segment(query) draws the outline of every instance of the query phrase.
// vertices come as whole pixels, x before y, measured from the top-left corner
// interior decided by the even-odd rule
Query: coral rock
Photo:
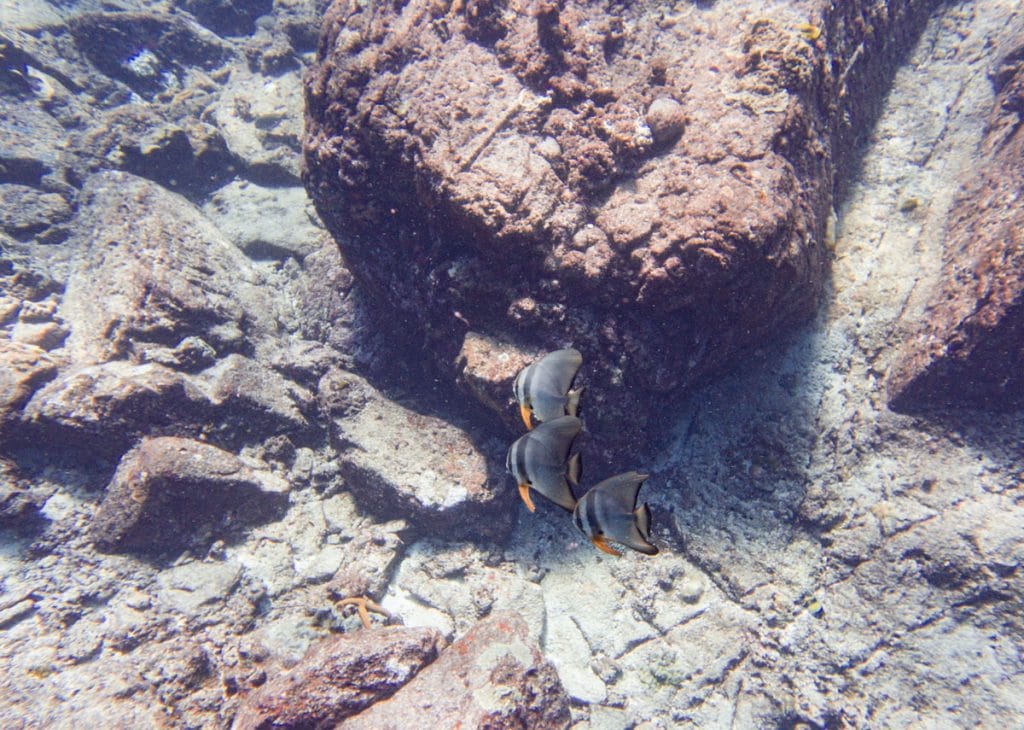
[[[500,611],[481,621],[464,636],[453,643],[440,657],[390,699],[379,703],[341,725],[345,730],[363,728],[378,730],[416,727],[517,728],[568,728],[570,719],[568,699],[551,664],[545,661],[538,647],[528,637],[528,628],[519,614],[511,611]]]
[[[262,319],[265,302],[253,294],[249,260],[189,202],[151,182],[123,173],[107,172],[90,177],[83,194],[84,209],[79,218],[86,222],[79,245],[82,249],[69,278],[61,313],[72,329],[67,345],[76,363],[92,363],[131,356],[145,358],[147,347],[173,346],[190,336],[200,337],[220,352],[236,351],[247,345],[246,332]]]
[[[876,112],[900,55],[922,27],[935,0],[833,3],[821,0],[764,14],[763,4],[750,1],[716,5],[715,24],[690,8],[669,19],[649,1],[598,7],[582,0],[542,4],[535,13],[508,9],[501,3],[475,3],[463,14],[448,4],[419,0],[394,5],[335,0],[326,13],[318,58],[306,77],[305,184],[358,281],[406,335],[412,327],[425,333],[430,355],[448,376],[466,331],[545,351],[571,343],[584,353],[593,392],[606,394],[588,417],[595,445],[625,456],[649,441],[651,419],[664,409],[666,393],[684,391],[736,361],[739,352],[794,328],[813,312],[826,279],[825,223],[832,204],[833,176],[850,163],[854,142]],[[809,40],[797,30],[811,16],[827,30],[827,43]]]
[[[312,647],[300,663],[291,669],[270,679],[267,684],[245,699],[234,721],[233,730],[260,730],[271,728],[327,727],[361,711],[373,703],[388,697],[415,676],[422,668],[435,660],[445,644],[444,638],[433,628],[382,627],[328,639]]]

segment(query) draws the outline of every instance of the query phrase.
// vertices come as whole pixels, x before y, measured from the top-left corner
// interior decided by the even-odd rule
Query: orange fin
[[[595,547],[606,553],[617,557],[622,555],[621,553],[610,547],[607,542],[604,536],[593,536],[591,540]]]
[[[529,407],[520,403],[520,413],[523,421],[527,428],[528,429],[532,429],[531,416],[531,411]]]
[[[531,512],[535,512],[535,507],[529,493],[530,488],[528,484],[519,484],[519,492],[521,497],[527,508]]]

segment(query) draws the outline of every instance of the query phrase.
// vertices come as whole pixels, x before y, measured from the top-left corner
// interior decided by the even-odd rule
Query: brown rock
[[[234,730],[268,730],[272,728],[315,728],[328,727],[391,695],[437,657],[446,640],[433,628],[382,627],[328,639],[312,647],[300,663],[290,670],[270,679],[267,684],[247,697],[240,708],[233,725]]]
[[[1012,409],[1024,406],[1024,192],[1024,130],[1024,45],[1007,55],[995,77],[997,96],[981,149],[983,154],[972,180],[968,181],[949,214],[941,279],[931,297],[924,321],[914,328],[914,333],[902,346],[888,375],[889,404],[896,411],[916,411],[926,407],[968,405],[997,409]]]
[[[376,704],[357,716],[342,723],[341,728],[383,730],[421,727],[442,728],[567,728],[570,722],[569,703],[553,666],[545,661],[538,648],[529,638],[526,624],[516,612],[501,611],[482,621],[450,646],[440,657],[390,699]]]
[[[301,433],[308,430],[310,425],[303,413],[313,410],[314,396],[304,389],[256,361],[237,354],[232,354],[202,374],[209,384],[210,398],[214,404],[221,406],[237,423],[237,429],[263,434],[280,432]]]
[[[0,339],[0,423],[4,423],[14,413],[32,396],[33,392],[57,374],[58,362],[44,350],[36,345]]]
[[[606,448],[623,456],[649,440],[650,420],[664,408],[666,392],[685,390],[733,362],[741,350],[793,327],[813,312],[826,276],[825,223],[832,204],[833,175],[849,162],[855,140],[879,106],[891,71],[935,4],[934,0],[835,3],[819,0],[765,16],[761,2],[725,2],[668,17],[651,1],[603,6],[572,0],[514,11],[499,3],[468,3],[466,12],[428,0],[373,7],[353,0],[334,0],[326,14],[318,59],[307,76],[306,185],[353,273],[408,341],[410,328],[425,332],[433,362],[450,374],[466,332],[545,351],[572,343],[584,353],[591,394],[603,393],[599,409],[588,404],[590,427]],[[821,39],[807,40],[798,29],[810,17],[823,28]]]
[[[251,283],[251,267],[246,257],[189,202],[156,184],[125,173],[106,172],[90,177],[83,194],[81,251],[70,276],[60,312],[72,330],[66,344],[76,363],[93,363],[132,356],[145,360],[147,347],[171,348],[189,336],[199,337],[222,354],[246,347],[265,307]]]
[[[136,438],[144,434],[197,432],[213,413],[206,396],[188,376],[154,363],[135,365],[120,360],[65,373],[38,390],[23,410],[20,426],[26,433],[52,434],[54,443],[95,449],[101,452],[119,454]]]
[[[287,483],[272,474],[252,469],[231,453],[201,442],[175,437],[146,438],[123,456],[90,528],[91,539],[101,548],[112,550],[170,551],[187,546],[202,528],[226,529],[229,524],[249,524],[276,516],[287,503]]]
[[[518,372],[542,354],[538,352],[524,352],[514,345],[503,343],[483,335],[467,331],[458,359],[459,383],[481,403],[491,410],[501,415],[511,429],[520,430],[522,425],[512,389],[514,379]]]

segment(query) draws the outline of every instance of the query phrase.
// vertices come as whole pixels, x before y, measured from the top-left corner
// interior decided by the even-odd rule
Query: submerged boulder
[[[206,529],[228,529],[233,525],[258,523],[280,516],[287,504],[288,483],[269,472],[253,469],[231,453],[202,442],[176,437],[146,438],[122,458],[90,528],[91,538],[100,548],[111,551],[163,552],[186,547]]]
[[[106,172],[92,176],[84,187],[77,255],[70,275],[60,312],[72,329],[67,345],[74,363],[84,364],[124,358],[149,359],[147,352],[174,347],[188,337],[199,337],[220,354],[251,348],[264,316],[265,301],[257,296],[250,262],[193,204],[156,184],[126,173]]]
[[[1018,36],[1019,46],[1006,53],[993,78],[997,94],[973,178],[967,181],[948,218],[941,278],[930,298],[924,318],[913,324],[911,336],[905,341],[888,375],[889,404],[894,410],[911,412],[930,407],[966,405],[994,409],[1024,408],[1024,189],[1024,129],[1024,37]]]
[[[391,6],[336,0],[326,12],[318,58],[306,78],[305,183],[354,274],[387,317],[422,336],[429,355],[449,376],[466,337],[491,337],[523,352],[573,345],[583,352],[591,385],[588,417],[596,445],[625,456],[645,442],[666,397],[723,370],[747,347],[762,343],[806,320],[817,304],[827,273],[826,222],[832,203],[834,174],[850,162],[855,142],[881,103],[889,76],[936,3],[932,0],[833,3],[820,0],[766,12],[757,2],[685,4],[670,16],[655,2],[605,5],[585,2],[537,3],[517,13],[498,3],[449,4],[418,0]]]
[[[299,664],[287,671],[272,677],[267,683],[244,700],[232,726],[236,730],[256,730],[266,728],[328,727],[361,711],[375,702],[390,696],[436,658],[445,645],[445,640],[435,629],[396,627],[378,628],[326,639],[312,648]]]
[[[569,702],[554,667],[544,659],[536,643],[531,640],[525,621],[514,611],[500,611],[481,621],[390,699],[379,703],[341,724],[341,728],[366,728],[371,729],[423,727],[510,728],[568,728],[570,720]]]

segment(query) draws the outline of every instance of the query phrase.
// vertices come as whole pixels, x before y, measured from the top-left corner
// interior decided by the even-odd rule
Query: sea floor
[[[933,19],[900,72],[835,219],[831,281],[819,315],[801,331],[752,352],[736,371],[693,394],[677,412],[670,440],[632,466],[651,474],[640,495],[651,505],[657,555],[614,558],[594,550],[554,507],[520,512],[508,540],[408,539],[404,524],[363,515],[343,483],[330,444],[303,444],[277,473],[294,484],[281,519],[246,529],[240,538],[167,562],[96,552],[87,535],[107,473],[79,460],[35,466],[35,488],[49,492],[38,531],[0,531],[0,725],[7,727],[214,727],[228,725],[244,689],[265,682],[267,668],[296,663],[311,642],[333,631],[360,631],[358,618],[338,610],[329,587],[356,560],[368,582],[362,587],[405,624],[436,627],[451,639],[497,608],[521,612],[572,700],[574,728],[758,727],[947,727],[1011,725],[1024,714],[1024,620],[1020,612],[1024,550],[1024,420],[1017,414],[956,413],[942,419],[899,416],[886,408],[884,377],[903,335],[898,321],[923,310],[927,290],[938,274],[944,222],[960,173],[969,168],[993,98],[988,72],[1019,2],[985,0],[947,6]],[[205,211],[228,236],[249,241],[256,285],[278,309],[317,272],[292,261],[331,245],[313,223],[295,220],[303,192],[295,180],[265,187],[231,182],[207,197]],[[256,74],[234,94],[267,103],[266,87]],[[298,72],[275,77],[287,99],[300,100]],[[46,5],[18,2],[18,18],[47,13]],[[232,217],[218,201],[246,201],[249,213]],[[267,235],[245,232],[259,209]],[[412,450],[432,447],[428,433]]]

